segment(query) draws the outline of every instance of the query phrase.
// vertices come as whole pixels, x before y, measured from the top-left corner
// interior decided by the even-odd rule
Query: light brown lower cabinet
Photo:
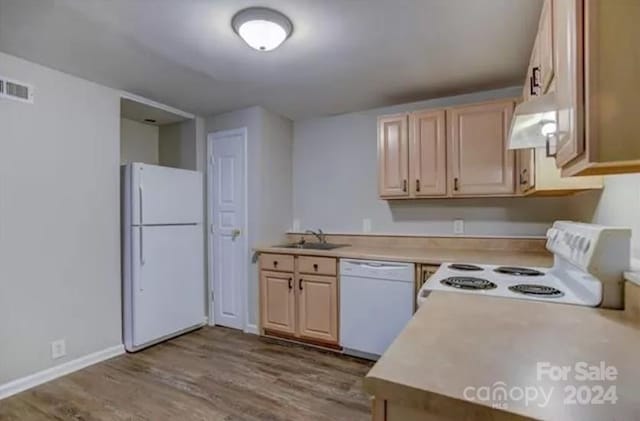
[[[295,312],[295,296],[293,288],[294,278],[294,273],[263,271],[261,273],[261,298],[262,316],[261,320],[263,328],[272,330],[292,335],[296,333]]]
[[[337,303],[337,278],[328,276],[300,275],[298,278],[299,294],[299,333],[302,338],[305,338],[337,343],[338,337],[338,322],[337,318],[338,314]]]
[[[285,337],[291,339],[334,347],[339,345],[338,307],[338,278],[336,273],[337,259],[333,258],[261,254],[260,259],[260,327],[263,334]],[[275,261],[291,261],[293,265],[278,265],[287,269],[281,271],[273,270],[273,263]]]

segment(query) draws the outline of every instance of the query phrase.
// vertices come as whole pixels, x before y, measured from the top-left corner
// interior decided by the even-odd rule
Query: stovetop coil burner
[[[508,289],[513,292],[519,293],[525,295],[536,296],[548,298],[558,298],[564,296],[563,292],[555,288],[548,286],[536,284],[519,284],[508,287]]]
[[[542,276],[546,275],[542,272],[534,269],[518,267],[509,267],[505,266],[503,267],[499,267],[493,270],[498,273],[511,275],[518,276]]]
[[[455,263],[457,264],[452,264],[447,267],[450,269],[464,271],[483,271],[484,269],[478,266],[469,264],[459,264]]]
[[[443,285],[455,288],[467,290],[485,290],[494,289],[498,286],[494,283],[485,279],[478,278],[472,277],[450,277],[440,281]]]

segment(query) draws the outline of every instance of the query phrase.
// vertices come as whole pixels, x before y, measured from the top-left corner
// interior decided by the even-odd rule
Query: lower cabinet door
[[[295,306],[294,277],[292,273],[282,273],[266,271],[261,271],[261,302],[262,306],[261,317],[262,328],[292,335],[296,334],[295,315]]]
[[[300,337],[314,340],[318,340],[330,343],[338,344],[338,312],[337,281],[337,277],[301,275],[297,280],[297,287],[299,295],[299,301],[298,324]]]

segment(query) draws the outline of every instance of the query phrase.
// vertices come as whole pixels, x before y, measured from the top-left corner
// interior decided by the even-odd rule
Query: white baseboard
[[[63,376],[95,364],[125,353],[124,345],[118,345],[79,358],[12,381],[4,384],[0,385],[0,400]]]
[[[259,334],[259,330],[257,326],[257,325],[252,324],[248,324],[245,326],[244,333],[245,333],[257,335]]]

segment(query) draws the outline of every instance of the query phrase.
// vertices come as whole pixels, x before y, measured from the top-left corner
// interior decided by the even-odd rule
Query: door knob
[[[235,240],[241,233],[242,232],[238,229],[233,229],[231,233],[232,237],[232,240]]]

